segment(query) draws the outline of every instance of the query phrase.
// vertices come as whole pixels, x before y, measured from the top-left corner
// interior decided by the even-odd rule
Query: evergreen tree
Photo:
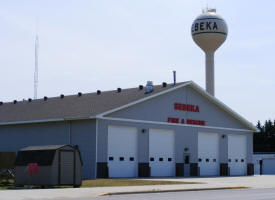
[[[258,121],[256,126],[259,130],[259,132],[255,132],[254,135],[253,140],[254,152],[275,152],[275,120],[271,121],[270,119],[265,121],[264,125],[261,125],[260,121]]]
[[[263,132],[263,127],[262,127],[260,122],[259,119],[256,126],[260,131],[262,134]]]

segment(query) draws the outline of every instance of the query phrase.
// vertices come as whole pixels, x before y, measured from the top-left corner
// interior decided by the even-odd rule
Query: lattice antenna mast
[[[34,79],[34,99],[37,99],[38,81],[38,59],[39,53],[38,55],[39,51],[39,39],[38,34],[36,34],[35,41],[35,64]]]

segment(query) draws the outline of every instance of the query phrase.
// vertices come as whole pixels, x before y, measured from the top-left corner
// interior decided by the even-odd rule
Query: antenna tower
[[[39,45],[39,41],[38,34],[36,34],[35,41],[35,64],[34,79],[34,99],[37,99],[37,95],[38,83],[38,57]]]

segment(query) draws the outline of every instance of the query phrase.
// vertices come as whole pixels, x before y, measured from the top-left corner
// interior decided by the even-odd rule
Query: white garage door
[[[138,132],[136,128],[132,127],[112,126],[108,126],[108,159],[109,177],[138,177],[137,142],[137,134]]]
[[[218,134],[214,133],[199,133],[198,136],[198,165],[200,169],[200,176],[219,176],[219,149],[219,139]]]
[[[244,135],[228,135],[228,165],[230,169],[230,175],[233,176],[246,175],[247,173],[247,137]]]
[[[262,169],[262,173],[265,174],[275,174],[275,159],[263,159]]]
[[[175,145],[175,136],[174,131],[170,130],[156,129],[150,129],[149,132],[149,158],[151,170],[151,176],[175,176],[175,149],[174,151]]]

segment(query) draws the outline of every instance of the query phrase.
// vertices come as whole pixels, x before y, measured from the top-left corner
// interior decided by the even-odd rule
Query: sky
[[[217,13],[226,20],[229,30],[227,40],[215,53],[215,96],[224,103],[251,122],[255,124],[258,120],[262,122],[269,119],[275,119],[275,70],[274,66],[275,50],[275,28],[274,24],[275,12],[275,1],[271,0],[258,1],[254,0],[192,0],[99,0],[0,0],[0,101],[6,102],[34,97],[34,46],[36,32],[39,36],[39,72],[38,97],[76,94],[78,92],[94,92],[98,90],[113,90],[118,87],[125,88],[136,87],[141,84],[145,85],[147,80],[151,80],[155,84],[173,81],[173,70],[177,71],[177,82],[192,80],[205,89],[205,63],[203,51],[193,42],[190,31],[193,20],[199,15],[206,6],[217,9]]]

